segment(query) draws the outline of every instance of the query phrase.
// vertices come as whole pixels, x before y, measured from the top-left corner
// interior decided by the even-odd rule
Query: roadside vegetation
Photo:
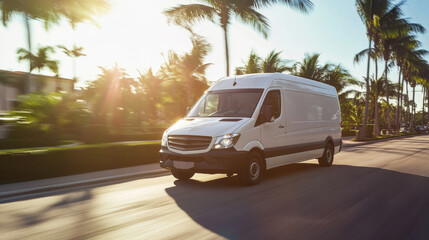
[[[111,143],[83,145],[71,147],[55,147],[39,149],[25,149],[5,151],[0,151],[0,167],[1,171],[0,178],[0,184],[54,177],[84,173],[88,172],[128,167],[159,162],[159,156],[160,142],[153,142],[123,143]]]
[[[187,107],[192,105],[210,85],[204,74],[213,63],[207,62],[206,58],[211,49],[210,40],[193,31],[193,26],[201,21],[211,21],[224,29],[226,73],[230,73],[228,38],[228,30],[232,17],[253,28],[268,39],[269,21],[259,10],[282,3],[303,13],[311,13],[314,4],[309,0],[280,1],[262,0],[247,1],[203,1],[199,4],[179,4],[164,11],[167,22],[181,26],[188,34],[192,47],[188,52],[178,53],[169,49],[163,54],[165,61],[156,73],[150,66],[143,66],[138,77],[130,77],[126,70],[117,65],[100,68],[98,78],[89,80],[84,88],[71,93],[60,92],[45,94],[39,92],[20,96],[20,103],[9,115],[10,119],[0,124],[13,123],[6,148],[11,148],[14,142],[19,143],[16,147],[38,146],[43,142],[54,145],[61,144],[65,140],[93,143],[120,141],[155,140],[160,138],[165,128],[185,115]],[[289,60],[285,52],[274,50],[261,56],[249,49],[249,58],[243,60],[243,66],[235,66],[235,74],[283,72],[311,79],[334,86],[338,92],[341,105],[343,136],[355,136],[358,129],[360,139],[391,135],[398,135],[402,132],[415,133],[429,121],[429,111],[424,110],[429,103],[429,66],[424,56],[428,53],[417,39],[418,34],[424,33],[425,29],[421,24],[411,22],[403,13],[404,2],[399,3],[392,0],[356,0],[356,10],[367,30],[368,46],[349,61],[367,64],[367,70],[363,79],[356,79],[339,63],[321,63],[319,53],[306,54],[302,60]],[[73,60],[74,80],[78,79],[76,68],[79,58],[86,55],[84,48],[77,46],[39,46],[36,50],[32,46],[29,21],[37,20],[43,22],[47,28],[64,20],[68,21],[71,27],[87,22],[94,23],[97,15],[106,13],[110,7],[107,0],[57,1],[40,0],[27,1],[0,1],[0,16],[5,27],[13,15],[23,17],[28,36],[27,47],[17,49],[17,59],[29,62],[29,74],[35,70],[49,69],[57,76],[59,62],[49,56],[55,51],[61,51]],[[415,94],[417,87],[421,88],[424,94],[422,110],[416,109]],[[12,81],[8,76],[0,75],[0,82],[11,85],[19,85],[21,81]],[[390,71],[395,68],[399,70],[399,76],[393,76]],[[23,86],[17,86],[23,91]],[[410,88],[413,94],[408,94]]]

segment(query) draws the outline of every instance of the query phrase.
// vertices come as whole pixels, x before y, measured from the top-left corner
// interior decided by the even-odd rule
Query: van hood
[[[216,118],[208,117],[204,118],[196,117],[194,118],[187,118],[180,120],[177,122],[167,130],[167,135],[189,135],[208,136],[215,137],[227,134],[233,133],[236,129],[249,120],[249,118]]]

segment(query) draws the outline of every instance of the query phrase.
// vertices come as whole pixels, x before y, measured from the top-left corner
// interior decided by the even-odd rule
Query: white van
[[[196,173],[225,173],[229,176],[237,173],[241,182],[246,185],[252,185],[258,183],[266,170],[288,164],[317,158],[320,166],[332,166],[334,155],[341,151],[342,144],[341,127],[341,115],[337,92],[333,86],[294,76],[278,73],[256,74],[227,77],[219,80],[212,85],[191,109],[185,117],[166,130],[162,138],[160,166],[171,170],[172,174],[179,179],[189,179]]]

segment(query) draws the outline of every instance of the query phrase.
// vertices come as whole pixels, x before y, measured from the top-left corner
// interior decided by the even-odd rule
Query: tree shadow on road
[[[26,213],[19,213],[15,216],[20,219],[19,222],[21,223],[22,227],[26,227],[36,225],[50,219],[50,212],[58,209],[63,208],[70,207],[70,205],[81,202],[91,200],[92,198],[92,194],[90,190],[86,190],[81,192],[76,192],[72,194],[66,195],[61,199],[55,203],[44,208],[36,212]]]
[[[320,168],[317,164],[302,163],[288,165],[270,171],[259,185],[248,187],[240,186],[236,177],[217,179],[205,182],[195,180],[185,181],[176,181],[174,186],[165,191],[175,200],[178,206],[196,222],[205,228],[227,239],[414,239],[429,239],[429,177],[420,176],[376,168],[335,165],[329,168]]]
[[[147,176],[138,176],[119,178],[115,178],[111,180],[102,180],[98,182],[88,183],[84,183],[58,189],[42,191],[34,193],[25,194],[9,197],[4,198],[0,198],[0,204],[16,202],[18,201],[35,199],[43,197],[47,197],[65,194],[70,194],[75,192],[86,191],[96,188],[114,185],[138,180],[165,176],[170,175],[169,171],[164,173],[161,173],[154,176],[151,175]]]

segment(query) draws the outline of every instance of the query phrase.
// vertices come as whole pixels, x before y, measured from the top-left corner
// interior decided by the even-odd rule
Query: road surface
[[[320,168],[314,160],[286,166],[270,171],[259,185],[251,187],[240,187],[237,177],[228,178],[224,175],[195,175],[191,181],[177,181],[170,175],[166,175],[74,189],[0,204],[0,239],[206,239],[414,239],[429,239],[429,136],[425,135],[347,148],[335,157],[334,165],[329,168]]]

